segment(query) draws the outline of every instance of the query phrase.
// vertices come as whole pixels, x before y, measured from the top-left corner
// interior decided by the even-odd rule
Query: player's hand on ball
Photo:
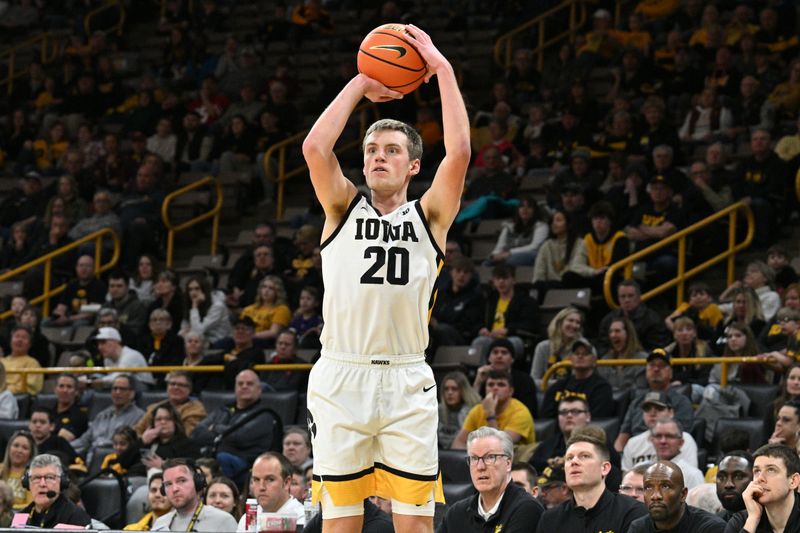
[[[403,98],[403,93],[389,89],[379,82],[363,74],[358,75],[363,85],[364,96],[373,102],[378,103]]]
[[[428,66],[428,71],[423,81],[427,83],[433,75],[437,73],[438,69],[449,65],[448,61],[432,42],[430,36],[424,31],[412,24],[406,24],[405,28],[407,35],[411,37],[408,39],[415,47]]]

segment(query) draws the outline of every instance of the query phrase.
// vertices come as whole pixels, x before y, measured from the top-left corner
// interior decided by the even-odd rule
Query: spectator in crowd
[[[0,361],[0,419],[15,420],[18,418],[19,410],[17,401],[15,396],[8,388],[6,382],[6,376],[5,365]]]
[[[282,330],[287,327],[291,319],[291,311],[287,304],[287,297],[285,287],[282,279],[274,275],[267,275],[260,280],[254,303],[245,307],[239,317],[248,317],[255,323],[256,329],[255,338],[265,344],[272,344]]]
[[[73,464],[77,456],[74,450],[66,439],[57,435],[54,431],[55,427],[52,410],[42,407],[34,407],[30,415],[28,428],[36,443],[37,450],[40,454],[45,453],[53,454],[57,456],[62,460],[62,464],[69,465]]]
[[[189,110],[183,118],[181,131],[177,135],[175,154],[177,172],[203,172],[209,169],[210,155],[213,148],[213,139],[209,135],[207,126],[201,120],[201,116],[197,111]]]
[[[162,468],[163,462],[168,459],[179,458],[198,459],[200,449],[195,442],[188,438],[182,423],[180,414],[171,404],[163,403],[154,409],[150,425],[140,436],[137,448],[141,450],[142,454],[141,463],[148,469],[154,468],[158,469]]]
[[[320,292],[316,287],[310,286],[306,286],[301,289],[299,297],[298,306],[289,324],[289,328],[297,332],[298,340],[298,345],[302,348],[317,348],[320,346],[319,337],[322,328],[323,322],[320,310],[321,302]],[[436,302],[443,296],[440,292]],[[433,321],[433,315],[430,320]],[[465,340],[462,344],[466,344]]]
[[[529,531],[536,526],[544,510],[541,504],[522,488],[511,482],[511,470],[514,459],[514,448],[512,440],[506,433],[495,428],[483,426],[470,432],[466,440],[467,454],[472,482],[478,493],[454,503],[448,510],[438,531],[443,532],[498,530],[513,532]]]
[[[123,239],[126,244],[123,255],[127,266],[133,267],[137,259],[144,253],[157,253],[160,249],[158,243],[163,227],[163,223],[161,219],[161,209],[164,199],[164,193],[159,188],[159,178],[156,174],[156,169],[147,164],[142,164],[138,170],[132,187],[121,197],[117,210],[123,229]]]
[[[463,425],[466,418],[471,409],[482,400],[480,396],[471,385],[464,374],[458,370],[445,375],[441,382],[441,390],[439,408],[438,445],[440,449],[450,449],[453,441]]]
[[[649,463],[642,463],[624,472],[621,484],[620,483],[619,493],[633,498],[645,504],[644,495],[644,473],[650,465]]]
[[[531,373],[537,387],[541,386],[543,375],[549,367],[568,358],[571,352],[572,343],[584,333],[582,329],[584,318],[583,313],[575,307],[568,306],[558,312],[550,322],[547,329],[548,338],[538,343],[534,351]],[[555,377],[564,378],[567,374],[566,370],[556,371]]]
[[[684,427],[690,428],[693,420],[693,411],[691,403],[687,397],[675,389],[669,388],[673,377],[670,359],[663,349],[655,349],[648,355],[645,375],[647,382],[647,389],[639,393],[629,405],[622,422],[619,433],[614,445],[618,451],[622,451],[625,445],[633,435],[637,435],[647,430],[642,404],[649,393],[656,392],[663,392],[667,394],[676,417]]]
[[[513,443],[521,448],[535,443],[535,436],[533,419],[530,412],[524,404],[512,397],[514,391],[510,374],[503,370],[489,370],[486,382],[486,396],[480,404],[476,404],[470,411],[461,429],[455,438],[451,447],[455,449],[466,449],[469,433],[482,426],[489,426],[503,431],[508,434]]]
[[[608,336],[610,344],[610,350],[602,357],[607,360],[620,359],[643,359],[647,357],[640,343],[633,324],[627,317],[619,317],[612,320],[609,325]],[[613,389],[619,390],[632,387],[641,388],[645,385],[644,370],[637,366],[603,366],[598,368],[598,373],[610,383]]]
[[[671,357],[690,358],[699,358],[712,356],[713,352],[706,341],[698,338],[697,330],[692,319],[687,316],[681,316],[674,321],[674,328],[673,332],[674,342],[664,348],[665,352]],[[711,366],[698,364],[696,365],[677,365],[673,367],[673,385],[692,384],[692,399],[699,398],[701,389],[707,385]]]
[[[573,494],[572,498],[545,512],[539,522],[537,532],[541,533],[558,530],[571,531],[585,530],[594,531],[627,531],[632,521],[646,513],[645,506],[629,497],[613,493],[606,488],[605,479],[611,469],[608,449],[603,439],[597,438],[593,433],[585,434],[578,432],[568,440],[565,461],[566,482]]]
[[[773,245],[767,251],[767,265],[775,271],[774,284],[777,291],[782,294],[785,289],[790,285],[799,282],[800,278],[791,264],[791,256],[785,247],[781,245]]]
[[[270,246],[270,253],[274,251],[274,256],[270,256],[274,265],[276,273],[285,271],[289,266],[289,258],[294,255],[292,243],[290,239],[276,235],[276,226],[270,222],[257,224],[253,230],[252,242],[244,251],[234,264],[229,279],[228,291],[234,295],[237,302],[241,295],[241,291],[237,294],[235,287],[242,291],[255,265],[255,257],[253,253],[255,249],[261,246]]]
[[[145,413],[139,421],[133,426],[138,435],[142,436],[148,429],[153,427],[153,420],[155,409],[160,406],[168,404],[177,412],[186,435],[190,435],[195,428],[207,415],[206,410],[202,402],[191,397],[192,391],[192,381],[190,373],[182,371],[174,371],[166,374],[166,384],[167,400],[149,405]]]
[[[115,310],[117,313],[119,323],[123,325],[133,332],[139,334],[143,329],[147,320],[147,310],[144,304],[138,298],[136,293],[130,290],[129,283],[129,278],[127,274],[120,270],[115,270],[108,276],[108,295],[103,307],[109,307]]]
[[[221,476],[208,481],[208,487],[205,498],[205,503],[212,506],[229,513],[238,521],[241,516],[240,493],[238,487],[231,479]]]
[[[254,346],[255,325],[249,317],[235,319],[233,323],[233,347],[221,356],[207,356],[204,362],[208,364],[224,364],[225,368],[222,376],[214,376],[210,379],[202,381],[205,389],[205,382],[214,387],[229,389],[233,388],[236,377],[240,371],[251,367],[264,361],[264,349]]]
[[[503,223],[497,242],[488,259],[490,263],[503,263],[515,266],[530,266],[534,264],[536,256],[540,247],[548,236],[548,227],[544,217],[543,208],[539,206],[533,197],[526,197],[521,199],[520,203],[513,217],[512,221]]]
[[[134,378],[126,374],[121,374],[114,379],[111,388],[112,405],[101,411],[94,417],[83,434],[70,443],[78,454],[87,458],[87,464],[89,463],[95,450],[110,447],[112,443],[112,435],[117,428],[124,426],[132,426],[144,415],[144,411],[137,406],[134,401],[136,387]]]
[[[166,496],[162,493],[161,489],[163,482],[163,473],[159,471],[148,476],[148,483],[147,500],[150,511],[143,515],[141,519],[135,523],[127,525],[123,530],[134,531],[150,531],[158,518],[170,511],[172,507]]]
[[[184,337],[184,347],[186,356],[182,362],[183,366],[196,366],[202,364],[204,358],[204,354],[207,344],[202,335],[192,332],[188,332]]]
[[[683,430],[679,423],[675,418],[660,418],[650,430],[650,437],[656,451],[656,456],[659,461],[670,461],[677,465],[682,471],[685,482],[685,486],[690,489],[703,484],[704,480],[703,474],[697,467],[692,465],[678,457],[684,445]]]
[[[60,524],[87,527],[91,525],[91,519],[83,509],[75,504],[63,493],[64,477],[68,475],[60,459],[53,454],[42,454],[33,458],[27,470],[23,484],[28,486],[32,495],[32,502],[20,512],[28,514],[26,524],[34,527],[51,529]]]
[[[260,513],[274,513],[296,517],[297,525],[304,525],[305,519],[303,504],[291,496],[289,491],[292,475],[292,466],[286,457],[276,452],[264,452],[256,458],[251,469],[250,482],[250,494],[254,496],[258,502]],[[246,516],[242,516],[239,521],[237,531],[247,531],[246,524]]]
[[[795,450],[781,444],[767,444],[755,451],[753,463],[753,480],[742,493],[745,509],[733,515],[726,528],[725,533],[744,530],[749,531],[792,531],[797,529],[800,512],[800,496],[796,493],[800,480],[800,461]]]
[[[779,410],[775,418],[775,423],[774,430],[768,440],[769,444],[783,444],[795,450],[798,441],[797,434],[800,429],[800,403],[794,400],[790,400],[783,405]]]
[[[236,308],[249,306],[254,303],[257,295],[258,295],[261,282],[266,276],[278,274],[275,256],[272,246],[267,245],[260,245],[252,251],[253,263],[253,267],[235,278],[231,274],[232,284],[227,300],[228,306]]]
[[[725,454],[720,461],[716,481],[717,495],[723,507],[718,515],[727,522],[737,513],[745,510],[745,503],[743,499],[743,493],[753,480],[753,459],[751,454],[745,451],[738,450]]]
[[[46,325],[55,326],[74,326],[91,324],[93,314],[81,308],[86,304],[102,304],[105,300],[107,289],[105,283],[95,277],[95,265],[94,258],[88,255],[83,255],[78,258],[75,268],[76,279],[69,282],[61,295],[60,301],[53,310],[52,318],[48,320]]]
[[[484,310],[484,302],[480,287],[480,282],[475,272],[474,264],[469,258],[461,257],[453,261],[449,270],[450,284],[446,287],[441,288],[438,292],[430,320],[429,329],[431,336],[432,351],[430,355],[435,356],[435,349],[440,346],[461,345],[468,344],[477,334]]]
[[[167,118],[162,118],[158,120],[155,133],[147,138],[146,145],[147,151],[155,154],[159,156],[165,164],[167,171],[174,169],[177,139],[176,135],[172,132],[172,126],[171,121]]]
[[[591,415],[596,418],[608,417],[613,415],[614,405],[612,391],[610,384],[596,372],[597,366],[597,354],[595,349],[589,341],[582,337],[577,339],[572,343],[570,356],[571,372],[568,376],[559,380],[548,387],[543,400],[540,412],[541,416],[554,418],[557,414],[557,405],[562,398],[573,397],[583,398],[590,406]]]
[[[282,450],[283,456],[291,463],[293,467],[298,468],[302,471],[313,465],[313,459],[311,456],[311,437],[306,429],[300,426],[289,426],[284,432]]]
[[[306,372],[269,370],[261,373],[261,381],[276,391],[296,391],[300,393],[307,391],[308,376]],[[302,364],[306,362],[298,357],[297,353],[298,343],[297,333],[288,329],[281,332],[276,339],[275,350],[267,354],[265,358],[267,364]]]
[[[73,374],[62,374],[57,377],[55,387],[56,403],[54,411],[55,417],[55,431],[60,436],[71,442],[82,435],[88,428],[88,408],[80,404],[81,393],[79,379]]]
[[[627,237],[623,231],[614,229],[616,215],[613,207],[608,201],[601,201],[592,205],[588,213],[588,217],[591,224],[591,230],[584,235],[583,242],[586,255],[586,262],[590,268],[594,270],[594,274],[590,276],[579,276],[575,273],[569,273],[567,284],[571,286],[589,286],[593,292],[601,293],[607,267],[625,257],[630,249],[630,245]]]
[[[600,345],[604,347],[608,345],[607,337],[611,321],[615,318],[623,316],[631,320],[634,326],[641,344],[645,350],[651,350],[665,346],[669,343],[669,332],[664,326],[661,316],[641,301],[641,289],[637,281],[631,279],[620,282],[617,288],[617,297],[620,307],[608,313],[602,320],[599,326],[600,340]]]
[[[13,490],[13,509],[21,510],[32,502],[32,494],[21,482],[30,462],[38,453],[33,436],[27,430],[18,430],[12,434],[7,443],[2,465],[0,465],[0,480],[4,481]]]
[[[584,242],[578,235],[579,231],[574,217],[561,210],[557,210],[552,213],[550,224],[551,237],[544,242],[539,250],[534,267],[533,283],[538,292],[539,301],[543,301],[548,290],[563,287],[566,282],[564,278],[568,272],[581,277],[591,277],[599,272],[588,266]]]
[[[541,475],[537,481],[539,488],[541,500],[546,509],[551,509],[572,498],[572,491],[566,483],[565,478],[563,459],[559,461],[554,461],[551,465],[544,468]]]
[[[32,339],[32,332],[26,326],[17,326],[11,332],[10,353],[0,359],[6,371],[42,368],[39,362],[29,355]],[[38,394],[43,386],[44,376],[40,374],[27,374],[24,379],[22,374],[14,373],[7,375],[6,382],[7,389],[14,394]]]
[[[726,357],[756,357],[759,351],[756,342],[756,338],[751,329],[742,322],[734,322],[725,329],[726,338],[722,355]],[[782,366],[778,363],[767,360],[765,365],[758,363],[732,364],[728,366],[728,377],[729,382],[750,383],[767,383],[773,380],[775,370],[782,371]],[[715,385],[721,382],[722,367],[719,363],[713,366],[709,378],[709,383]]]
[[[202,493],[205,488],[205,478],[193,462],[182,459],[172,459],[164,463],[162,491],[166,496],[173,509],[157,519],[153,525],[151,531],[232,531],[236,531],[236,521],[231,515],[212,506],[206,506],[202,504]]]
[[[717,91],[712,87],[706,87],[701,93],[695,96],[696,104],[687,114],[679,131],[680,140],[688,144],[707,144],[721,139],[724,133],[734,126],[733,117],[729,108],[721,104],[717,96]]]
[[[775,271],[762,261],[753,261],[747,265],[744,277],[741,281],[734,281],[719,297],[721,311],[729,316],[733,311],[734,303],[731,298],[734,293],[734,289],[745,287],[752,289],[756,294],[761,304],[764,320],[770,321],[778,310],[780,306],[780,295],[773,290]]]
[[[138,258],[136,267],[129,281],[130,289],[135,292],[139,300],[144,304],[148,306],[156,297],[154,293],[154,284],[157,278],[157,263],[154,257],[147,254],[143,254]]]
[[[190,330],[200,333],[204,336],[208,343],[212,344],[222,339],[230,336],[231,329],[227,308],[224,301],[224,295],[212,289],[210,282],[205,276],[191,276],[186,285],[186,296],[185,309],[183,313],[184,319],[181,325],[181,336]]]
[[[638,465],[655,461],[657,454],[651,438],[651,432],[657,421],[663,418],[674,418],[674,410],[669,395],[664,392],[648,392],[641,404],[641,408],[645,425],[647,429],[629,439],[625,445],[622,454],[622,468],[627,471]],[[685,431],[681,434],[684,442],[679,455],[681,461],[697,468],[697,445],[693,437]]]
[[[512,379],[513,397],[523,403],[535,418],[538,414],[538,405],[535,386],[529,374],[513,367],[515,356],[514,347],[510,340],[501,338],[494,340],[489,346],[488,364],[480,367],[477,372],[473,386],[479,393],[484,394],[485,384],[491,370],[498,370],[510,373]]]
[[[537,484],[538,474],[536,470],[531,464],[522,462],[514,462],[511,466],[511,482],[524,489],[529,494],[538,500],[539,488]]]
[[[10,329],[18,325],[28,328],[32,334],[29,354],[37,360],[42,367],[53,366],[53,358],[55,350],[51,349],[51,343],[43,334],[41,330],[41,312],[38,306],[26,304],[19,315],[19,320],[14,324],[9,324]],[[3,345],[5,348],[6,343],[4,338]],[[7,349],[10,351],[10,344]]]
[[[684,476],[680,467],[671,461],[658,461],[647,469],[644,476],[645,502],[650,515],[642,517],[632,523],[628,531],[634,533],[651,531],[676,529],[687,532],[698,531],[722,533],[725,527],[725,521],[711,513],[689,505],[685,502],[688,490],[684,483]]]
[[[718,305],[714,303],[708,286],[701,282],[691,283],[688,289],[689,301],[681,303],[664,321],[667,328],[674,332],[676,327],[677,318],[689,318],[696,327],[698,336],[705,340],[714,341],[714,333],[723,319],[723,314]]]
[[[591,422],[591,415],[589,405],[585,399],[574,396],[562,397],[558,403],[558,431],[539,444],[529,462],[537,471],[543,471],[555,459],[563,458],[566,448],[566,443],[569,439],[573,430],[582,427]]]
[[[261,404],[261,387],[257,375],[253,370],[243,370],[236,376],[235,389],[235,401],[229,405],[221,406],[210,413],[196,427],[190,436],[202,447],[212,446],[216,458],[220,463],[224,474],[234,480],[242,479],[253,460],[262,452],[277,448],[281,434],[280,421],[273,412]]]
[[[165,270],[158,273],[155,279],[153,290],[155,300],[150,303],[147,310],[148,316],[152,316],[152,312],[157,309],[163,309],[169,313],[171,320],[170,331],[176,334],[179,332],[180,326],[184,318],[184,303],[179,283],[178,275],[172,270]]]
[[[748,287],[740,287],[732,290],[730,294],[731,304],[730,314],[726,315],[724,320],[719,325],[717,331],[719,337],[716,342],[716,348],[719,352],[726,341],[727,330],[735,323],[740,323],[748,326],[753,333],[760,334],[766,325],[764,318],[764,314],[761,302],[758,296],[754,290]]]
[[[182,364],[185,354],[184,341],[172,330],[172,319],[169,312],[162,308],[155,308],[150,312],[146,332],[140,339],[140,346],[142,353],[146,355],[148,366],[166,366]],[[158,373],[155,378],[161,386],[164,380],[164,373]],[[186,334],[187,337],[191,332]]]
[[[103,358],[105,368],[115,367],[126,368],[146,368],[148,364],[143,355],[139,352],[122,344],[122,339],[117,329],[102,327],[94,338],[97,343],[98,351]],[[97,388],[103,388],[111,385],[120,373],[114,372],[93,378],[90,384]],[[139,372],[137,380],[148,386],[155,384],[155,380],[150,372]]]

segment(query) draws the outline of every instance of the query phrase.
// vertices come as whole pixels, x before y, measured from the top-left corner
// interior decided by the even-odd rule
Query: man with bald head
[[[689,533],[723,533],[726,524],[722,519],[709,512],[687,505],[685,501],[688,491],[685,486],[682,471],[676,464],[670,461],[661,460],[648,467],[644,475],[644,500],[649,514],[630,523],[629,533],[646,533],[659,531]]]
[[[727,522],[736,513],[745,509],[745,505],[742,494],[753,479],[752,469],[753,463],[752,455],[745,451],[732,451],[724,456],[719,464],[716,480],[716,486],[717,496],[724,508],[717,515]]]

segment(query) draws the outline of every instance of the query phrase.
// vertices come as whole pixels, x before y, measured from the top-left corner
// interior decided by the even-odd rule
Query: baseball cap
[[[538,479],[536,484],[540,487],[545,487],[554,483],[565,483],[565,474],[563,466],[559,465],[554,466],[548,466],[542,471],[542,475]]]
[[[640,406],[644,410],[651,405],[655,405],[664,408],[671,408],[672,406],[671,401],[668,396],[666,392],[660,392],[653,391],[646,393],[644,398]]]
[[[670,357],[662,348],[657,348],[651,351],[646,360],[648,363],[656,359],[661,359],[667,363],[667,365],[671,365]]]
[[[672,179],[668,176],[662,173],[659,173],[652,177],[650,181],[651,184],[662,184],[674,190],[674,183]]]
[[[242,325],[246,326],[250,328],[255,329],[255,323],[250,317],[246,316],[242,317],[240,317],[233,321],[233,326]]]
[[[571,351],[574,351],[577,347],[581,345],[585,347],[589,350],[591,354],[597,356],[596,350],[592,344],[584,337],[578,337],[572,344],[570,348]]]
[[[112,327],[102,327],[98,329],[98,333],[94,336],[94,340],[114,340],[121,343],[121,337],[117,329]]]

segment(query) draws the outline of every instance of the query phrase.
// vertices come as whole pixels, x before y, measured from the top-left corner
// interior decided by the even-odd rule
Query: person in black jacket
[[[513,462],[513,443],[507,434],[494,428],[484,426],[470,433],[467,439],[467,456],[472,482],[478,493],[452,504],[446,514],[443,521],[437,529],[437,533],[455,532],[460,533],[496,532],[511,533],[533,531],[544,511],[543,506],[524,489],[511,482],[511,470]]]
[[[224,475],[238,481],[243,479],[244,475],[257,456],[266,451],[281,451],[282,422],[266,406],[261,404],[261,386],[258,376],[253,370],[245,369],[238,373],[235,382],[235,402],[229,405],[218,407],[202,420],[190,436],[200,447],[214,445],[216,458],[220,463]]]
[[[729,521],[725,529],[725,533],[770,533],[774,532],[795,533],[800,532],[800,495],[796,492],[800,482],[800,459],[794,449],[780,444],[768,444],[759,448],[753,455],[753,479],[742,494],[746,509],[734,515]]]
[[[540,410],[540,416],[550,418],[556,418],[558,401],[566,397],[576,397],[585,399],[590,406],[591,416],[595,418],[610,417],[614,415],[614,400],[611,386],[609,382],[596,373],[597,352],[587,339],[580,337],[572,343],[570,358],[572,367],[571,374],[551,385],[546,391]]]
[[[40,406],[35,406],[32,411],[29,421],[29,429],[36,443],[39,453],[49,453],[57,456],[62,460],[63,464],[70,464],[74,463],[77,456],[75,451],[66,439],[54,433],[55,427],[54,415],[51,409]]]
[[[725,454],[719,463],[716,479],[717,495],[723,507],[717,514],[721,518],[727,522],[736,513],[745,509],[745,505],[742,494],[753,479],[752,469],[753,461],[751,454],[742,450],[735,450]]]
[[[36,528],[51,529],[58,524],[68,524],[82,528],[90,524],[91,520],[85,511],[70,501],[62,492],[61,478],[66,475],[60,459],[53,454],[42,454],[35,457],[31,462],[26,474],[33,500],[28,506],[20,512],[28,514],[27,524]]]
[[[198,459],[200,452],[197,443],[186,435],[181,417],[177,410],[169,403],[162,403],[154,411],[150,426],[141,435],[137,444],[142,453],[141,464],[145,467],[144,471],[138,472],[129,470],[129,476],[138,474],[145,475],[147,470],[151,468],[161,468],[164,461],[168,459],[177,458]]]
[[[430,354],[435,354],[435,350],[438,346],[461,345],[468,344],[477,334],[483,317],[484,301],[480,289],[480,282],[474,274],[475,268],[473,263],[469,258],[459,257],[452,262],[448,274],[451,281],[449,285],[439,290],[431,317],[429,327],[431,339]]]
[[[535,386],[532,378],[528,373],[512,367],[516,356],[514,346],[507,338],[496,339],[489,345],[488,364],[481,366],[477,371],[473,386],[481,396],[485,398],[485,386],[490,370],[501,370],[510,373],[512,379],[513,397],[523,403],[528,409],[534,418],[538,417],[538,403]]]
[[[609,458],[609,451],[604,440],[593,434],[584,434],[578,429],[569,440],[565,458],[566,483],[573,490],[573,498],[545,512],[538,523],[537,533],[550,533],[556,531],[562,531],[572,533],[595,533],[599,531],[619,533],[626,533],[632,521],[647,514],[643,504],[630,497],[611,492],[606,488],[605,479],[611,469]]]
[[[644,476],[644,498],[649,514],[634,521],[630,526],[629,533],[654,533],[658,531],[688,533],[722,533],[725,527],[725,522],[717,516],[704,510],[687,505],[685,501],[688,491],[684,484],[683,474],[680,468],[670,461],[659,461],[646,469]]]

